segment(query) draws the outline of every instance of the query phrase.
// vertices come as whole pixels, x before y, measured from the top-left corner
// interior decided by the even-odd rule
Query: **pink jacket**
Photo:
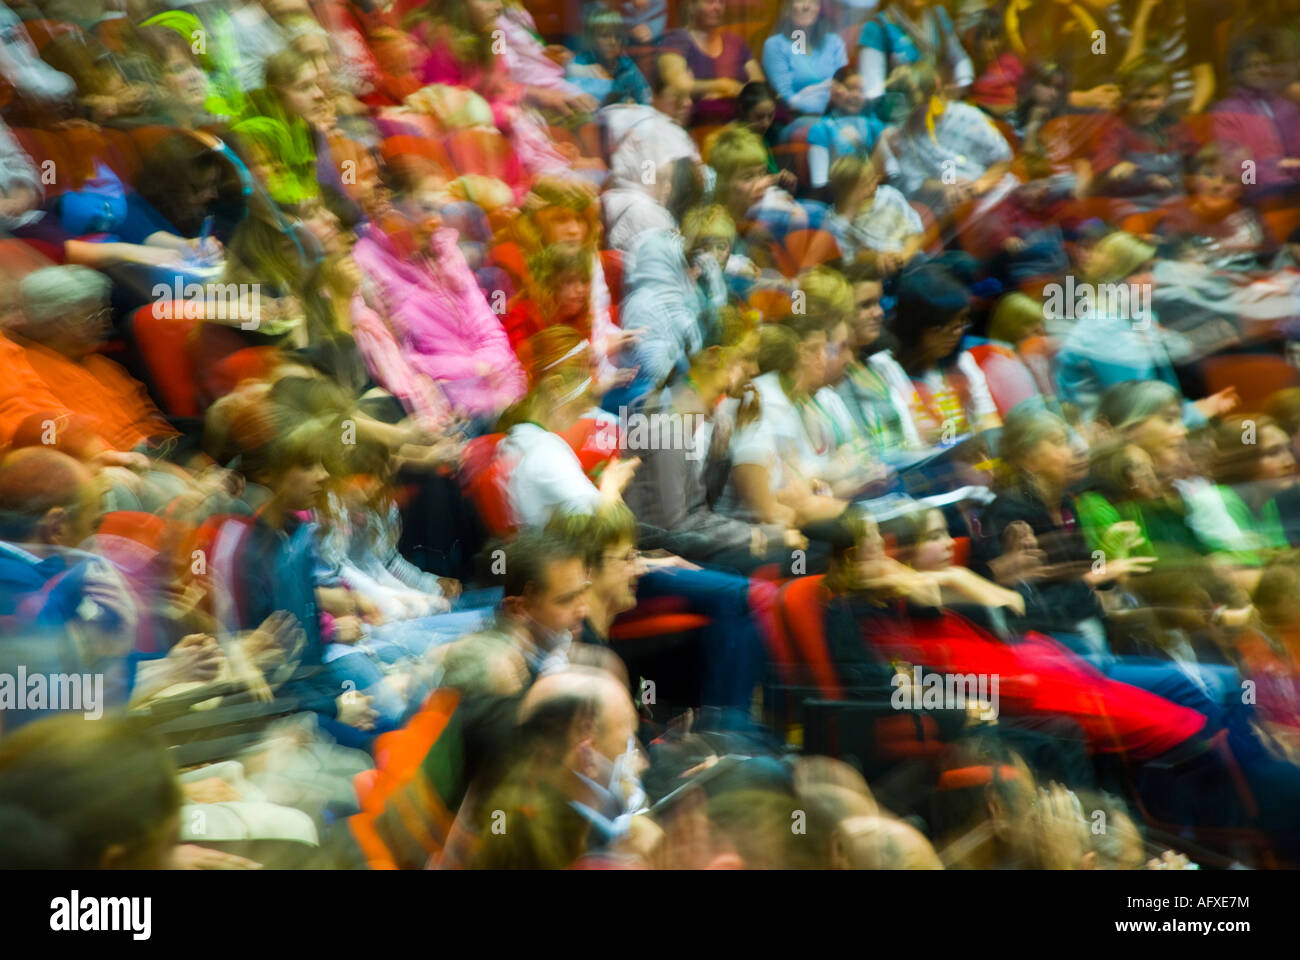
[[[354,301],[354,321],[361,319],[358,341],[373,376],[400,397],[421,374],[437,381],[456,413],[470,417],[494,415],[521,396],[526,388],[524,372],[512,350],[500,320],[490,308],[458,246],[456,230],[438,229],[431,242],[432,261],[403,259],[385,234],[371,225],[353,249],[353,255],[364,276],[362,301]],[[377,326],[359,310],[367,305],[382,312],[388,323]],[[386,326],[401,350],[393,351],[382,328]]]

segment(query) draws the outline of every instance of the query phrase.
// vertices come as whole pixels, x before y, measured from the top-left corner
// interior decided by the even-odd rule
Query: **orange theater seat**
[[[778,266],[785,275],[792,278],[802,271],[839,259],[840,251],[834,236],[827,231],[814,229],[792,231],[786,235],[783,243],[776,251]]]
[[[1280,356],[1246,354],[1209,357],[1202,364],[1207,391],[1213,393],[1234,386],[1241,400],[1241,408],[1245,410],[1261,410],[1269,397],[1278,390],[1300,385],[1300,372]]]
[[[136,310],[131,319],[132,338],[140,351],[161,405],[170,416],[195,417],[199,415],[198,394],[190,348],[190,342],[201,320],[186,317],[186,306],[194,307],[180,300],[166,304],[148,304]]]
[[[496,456],[497,448],[504,434],[496,433],[475,438],[467,444],[463,453],[459,479],[462,489],[474,505],[486,527],[496,536],[507,536],[514,528],[506,495],[504,467]]]
[[[787,634],[803,665],[808,668],[815,683],[824,698],[834,700],[843,699],[844,693],[835,673],[825,638],[824,617],[825,599],[822,575],[793,579],[781,587],[778,596],[778,606]]]

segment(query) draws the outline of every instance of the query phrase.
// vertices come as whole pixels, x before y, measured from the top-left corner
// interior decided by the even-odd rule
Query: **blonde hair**
[[[1028,330],[1043,322],[1044,318],[1043,306],[1041,302],[1021,292],[1013,292],[1001,298],[995,307],[988,329],[988,335],[990,339],[1016,344],[1026,336]]]
[[[766,148],[758,135],[744,125],[733,123],[723,128],[706,146],[706,161],[716,172],[720,185],[731,180],[742,169],[755,166],[767,167],[768,156]]]
[[[1118,283],[1131,276],[1156,255],[1156,249],[1132,234],[1117,230],[1102,238],[1094,247],[1086,265],[1086,279],[1092,283]]]
[[[725,207],[719,204],[694,207],[683,216],[681,229],[685,242],[684,246],[687,251],[692,250],[703,236],[723,235],[734,243],[737,233],[735,221]]]
[[[821,265],[801,273],[796,281],[796,288],[806,295],[808,313],[821,318],[829,326],[848,321],[854,314],[855,300],[852,286],[841,272],[825,265]]]

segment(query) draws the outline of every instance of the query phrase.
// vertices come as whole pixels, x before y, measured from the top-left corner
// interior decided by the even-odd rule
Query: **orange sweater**
[[[59,353],[42,345],[14,337],[28,364],[48,392],[66,410],[95,424],[99,435],[115,450],[129,450],[150,437],[173,436],[177,434],[149,398],[142,384],[132,378],[116,363],[98,354],[91,354],[79,361],[74,361]]]

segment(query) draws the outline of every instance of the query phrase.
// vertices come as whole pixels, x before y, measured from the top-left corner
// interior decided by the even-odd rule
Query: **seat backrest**
[[[817,229],[793,230],[785,236],[782,249],[778,250],[778,261],[783,273],[792,278],[801,271],[815,267],[839,258],[840,254],[838,244],[833,235],[826,231]]]
[[[484,524],[494,535],[504,536],[510,533],[514,526],[509,507],[505,483],[505,466],[497,455],[497,449],[505,434],[497,433],[474,438],[465,446],[460,471],[460,484],[479,513]]]
[[[1282,357],[1267,355],[1231,355],[1205,358],[1203,368],[1207,391],[1213,393],[1229,387],[1236,387],[1243,408],[1249,410],[1261,409],[1273,393],[1281,389],[1300,385],[1300,372]]]
[[[187,306],[193,315],[195,305],[180,300],[164,303],[150,303],[137,309],[131,318],[131,334],[157,394],[157,400],[169,415],[180,417],[195,417],[199,415],[198,393],[195,367],[192,360],[190,342],[201,320],[187,315]]]
[[[825,634],[825,593],[823,589],[824,576],[818,575],[794,579],[781,587],[778,599],[779,608],[788,636],[803,665],[807,667],[825,699],[842,699],[844,695],[831,660]]]

